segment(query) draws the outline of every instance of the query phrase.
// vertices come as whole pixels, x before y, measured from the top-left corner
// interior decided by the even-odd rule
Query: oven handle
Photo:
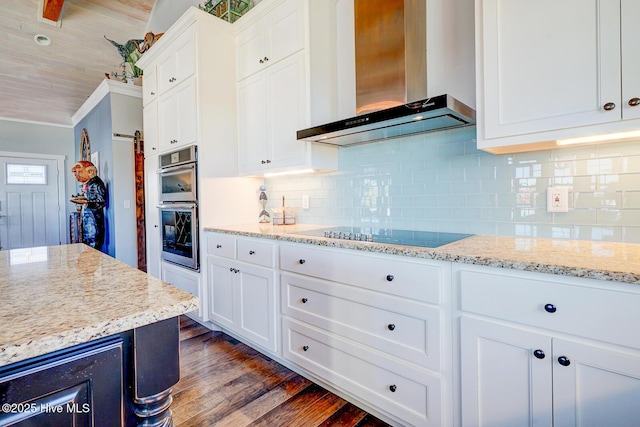
[[[172,173],[185,170],[195,169],[196,165],[195,162],[190,162],[192,163],[188,163],[180,165],[168,166],[157,170],[156,173],[160,174],[165,173]]]
[[[195,210],[198,204],[194,203],[172,203],[170,204],[161,204],[157,205],[157,208],[164,209],[186,209]]]

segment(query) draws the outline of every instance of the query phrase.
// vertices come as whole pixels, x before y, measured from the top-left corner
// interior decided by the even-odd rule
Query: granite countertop
[[[275,226],[271,224],[242,224],[216,227],[204,227],[205,231],[225,233],[243,236],[266,238],[285,241],[395,255],[538,272],[585,278],[640,284],[640,244],[632,244],[608,242],[520,237],[476,235],[436,248],[425,248],[408,246],[313,237],[298,234],[304,231],[328,227],[313,225],[293,225]]]
[[[0,314],[0,367],[9,364],[174,317],[197,309],[199,304],[198,298],[83,244],[72,244],[59,246],[19,249],[0,252],[0,294],[2,298],[2,310]]]

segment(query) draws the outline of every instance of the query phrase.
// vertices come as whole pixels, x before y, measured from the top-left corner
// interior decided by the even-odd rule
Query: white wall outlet
[[[560,212],[569,212],[568,187],[548,187],[547,190],[547,212],[555,213]]]
[[[302,198],[302,209],[308,210],[310,208],[309,201],[309,195],[303,195]]]

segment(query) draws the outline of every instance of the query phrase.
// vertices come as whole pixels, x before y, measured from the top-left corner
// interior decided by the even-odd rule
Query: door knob
[[[633,107],[640,105],[640,98],[636,97],[632,98],[628,101],[628,103],[629,105]]]
[[[603,107],[603,108],[605,111],[609,111],[614,110],[616,106],[615,103],[611,102],[607,102]]]
[[[556,306],[552,304],[546,304],[544,307],[545,311],[546,311],[549,313],[555,313],[557,310]]]
[[[557,358],[559,364],[566,367],[567,366],[569,366],[571,362],[570,361],[566,356],[561,356]]]
[[[538,359],[543,359],[545,358],[545,354],[543,350],[539,349],[535,349],[537,350],[534,350],[533,355]]]

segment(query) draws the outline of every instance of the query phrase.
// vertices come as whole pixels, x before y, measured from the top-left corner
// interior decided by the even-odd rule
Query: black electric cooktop
[[[329,228],[319,229],[296,233],[297,234],[319,237],[372,242],[378,243],[393,244],[431,248],[435,248],[472,236],[471,234],[420,231],[389,229],[358,227],[331,227]]]

